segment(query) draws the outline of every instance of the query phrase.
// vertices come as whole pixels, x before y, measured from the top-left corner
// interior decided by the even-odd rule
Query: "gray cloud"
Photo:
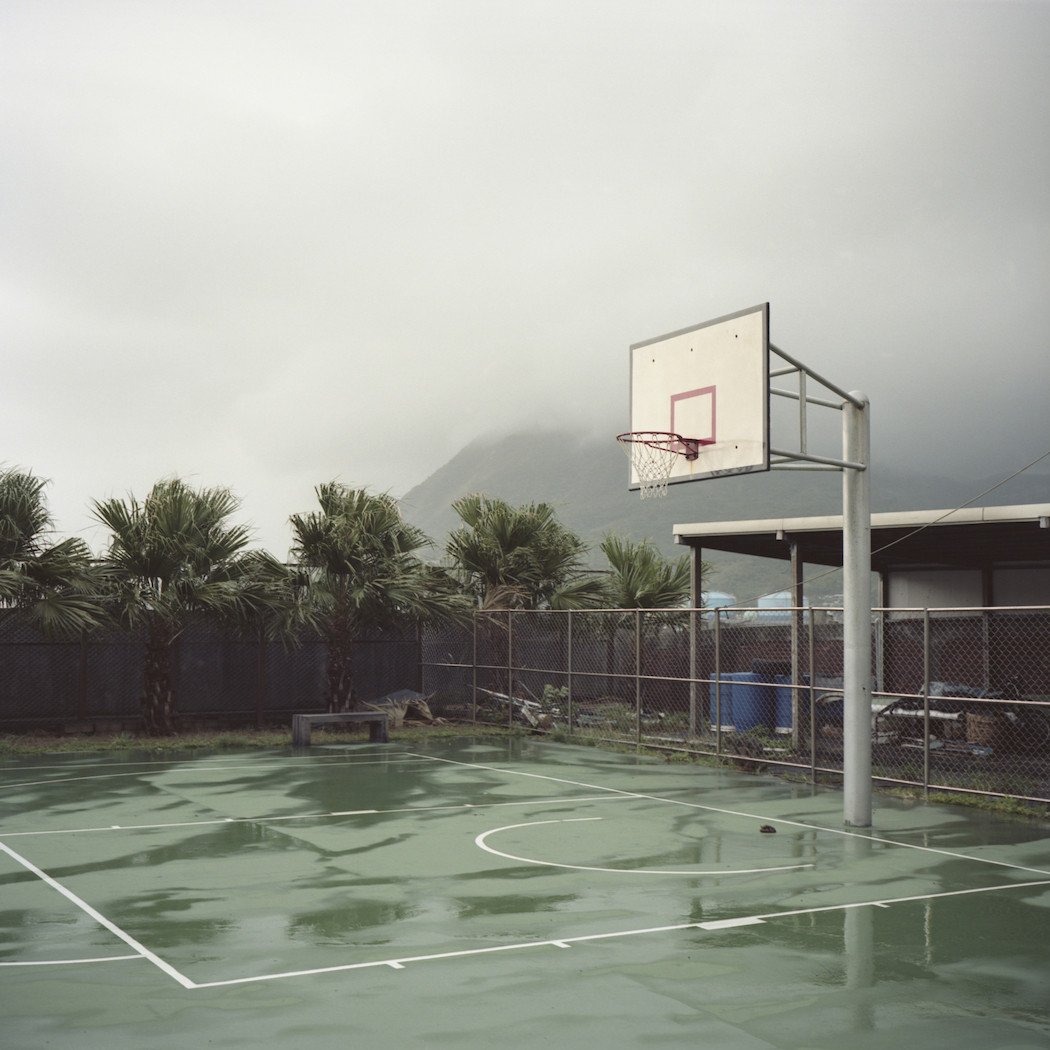
[[[1037,3],[670,3],[290,2],[149,3],[47,2],[0,11],[3,218],[0,242],[0,326],[5,352],[0,457],[54,479],[51,501],[64,531],[84,531],[89,499],[145,488],[170,472],[234,487],[266,546],[283,554],[288,513],[310,507],[314,484],[332,478],[402,493],[487,428],[569,421],[613,432],[626,417],[628,344],[769,299],[775,342],[841,384],[872,396],[875,447],[927,472],[1012,470],[1048,446],[1043,404],[1050,376],[1042,313],[1050,274],[1050,94],[1046,70],[1050,7]]]

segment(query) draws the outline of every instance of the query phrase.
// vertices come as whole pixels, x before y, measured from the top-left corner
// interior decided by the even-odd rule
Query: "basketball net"
[[[641,499],[666,497],[669,479],[676,457],[683,455],[691,459],[696,457],[697,442],[690,442],[677,434],[665,432],[629,432],[618,435],[617,440],[631,462],[639,482]]]

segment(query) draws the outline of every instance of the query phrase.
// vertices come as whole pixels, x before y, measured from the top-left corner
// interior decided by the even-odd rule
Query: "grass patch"
[[[879,793],[901,798],[932,803],[960,806],[1029,819],[1046,819],[1050,813],[1050,808],[1047,804],[1011,796],[986,795],[949,791],[932,791],[924,796],[921,787],[913,787],[896,786],[881,790]]]
[[[0,756],[12,756],[51,753],[76,753],[139,750],[163,753],[199,750],[239,750],[287,748],[291,746],[291,730],[285,726],[256,729],[197,731],[170,736],[153,736],[122,733],[59,737],[28,734],[0,736]],[[505,738],[530,735],[524,730],[465,724],[450,724],[437,726],[409,726],[390,731],[391,741],[405,744],[418,743],[428,740],[484,736]],[[352,730],[327,728],[313,730],[314,743],[354,743],[368,738],[368,728],[363,727]]]

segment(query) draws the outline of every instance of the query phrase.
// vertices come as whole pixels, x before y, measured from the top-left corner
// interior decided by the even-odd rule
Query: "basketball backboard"
[[[769,303],[761,305],[630,346],[630,431],[667,431],[700,443],[699,452],[693,460],[683,455],[674,456],[669,483],[769,470]],[[641,488],[640,478],[632,461],[628,488]]]

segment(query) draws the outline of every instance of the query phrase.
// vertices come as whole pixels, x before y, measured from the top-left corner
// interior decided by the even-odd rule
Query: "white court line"
[[[0,783],[0,791],[16,788],[35,787],[91,781],[135,777],[147,777],[158,773],[171,774],[189,774],[200,775],[201,771],[212,772],[217,771],[283,769],[293,766],[310,766],[314,767],[337,764],[335,760],[317,762],[290,761],[286,763],[269,763],[254,765],[246,763],[222,766],[206,765],[202,766],[175,764],[171,768],[162,770],[150,769],[69,777],[51,777],[40,780],[10,783]],[[389,761],[369,761],[359,759],[351,762],[342,761],[338,763],[345,766],[376,765],[389,765]]]
[[[0,967],[25,967],[71,965],[86,963],[103,963],[145,959],[141,954],[85,958],[38,961],[6,962],[0,962]]]
[[[810,863],[742,869],[729,869],[707,868],[700,870],[668,870],[615,868],[561,863],[518,856],[497,850],[485,842],[488,836],[503,831],[548,824],[603,820],[600,816],[599,817],[569,818],[528,822],[496,828],[479,834],[475,839],[475,844],[488,852],[506,859],[537,865],[571,870],[623,874],[697,876],[752,874],[813,868],[815,865]]]
[[[709,932],[763,923],[785,917],[875,906],[884,907],[895,904],[980,893],[1050,885],[1049,880],[887,899],[878,901],[842,904],[712,921],[707,923],[695,922],[528,942],[413,956],[404,956],[366,962],[355,963],[192,984],[195,989],[221,987],[371,968],[384,967],[400,970],[410,964],[545,947],[564,949],[591,941],[697,929]]]
[[[360,758],[361,755],[404,756],[405,752],[389,751],[370,751],[366,743],[351,746],[354,751],[319,750],[314,753],[312,761],[306,762],[283,758],[280,764],[304,765],[343,762],[367,764],[367,758]],[[190,762],[201,768],[214,768],[207,763],[219,760],[217,756],[209,758],[200,757],[191,751],[181,758],[136,759],[134,765],[139,767],[158,766],[178,766]],[[61,769],[83,767],[101,768],[115,763],[95,761],[70,761],[58,763],[20,764],[0,768],[1,773],[6,767],[13,771],[47,769]],[[246,768],[268,768],[270,763],[256,762],[253,757],[245,757],[239,765]],[[98,750],[94,752],[82,752],[84,754],[110,755],[109,751]],[[75,752],[51,752],[44,754],[67,755]],[[230,761],[229,755],[222,760]],[[386,747],[390,745],[376,745]]]
[[[559,798],[532,799],[493,803],[464,803],[432,806],[402,807],[384,810],[368,809],[287,815],[268,815],[238,818],[228,817],[194,821],[164,822],[136,825],[110,825],[106,826],[5,832],[3,838],[20,837],[35,837],[68,834],[81,834],[120,831],[159,830],[171,828],[208,826],[244,823],[255,823],[266,824],[287,821],[319,820],[349,816],[472,810],[532,805],[571,804],[593,801],[606,802],[624,800],[620,797],[596,796],[570,797]]]
[[[774,912],[748,917],[748,922],[766,922],[788,917],[854,909],[866,907],[889,907],[896,904],[900,904],[1016,889],[1050,886],[1050,879],[1029,882],[998,885],[874,900]],[[718,921],[711,924],[697,923],[698,927],[706,929],[722,928]]]
[[[1022,871],[1050,876],[1050,870],[1026,866],[960,852],[915,844],[842,828],[836,828],[783,818],[751,813],[643,793],[629,791],[522,771],[464,762],[431,756],[418,757],[430,757],[433,761],[549,781],[593,790],[604,791],[631,798],[660,802],[693,809],[756,820],[772,821],[780,825],[849,837],[882,844]]]
[[[46,873],[6,845],[0,841],[0,849],[25,868],[61,894],[112,933],[131,947],[139,956],[148,960],[183,986],[187,988],[194,986],[192,982],[99,912]]]

